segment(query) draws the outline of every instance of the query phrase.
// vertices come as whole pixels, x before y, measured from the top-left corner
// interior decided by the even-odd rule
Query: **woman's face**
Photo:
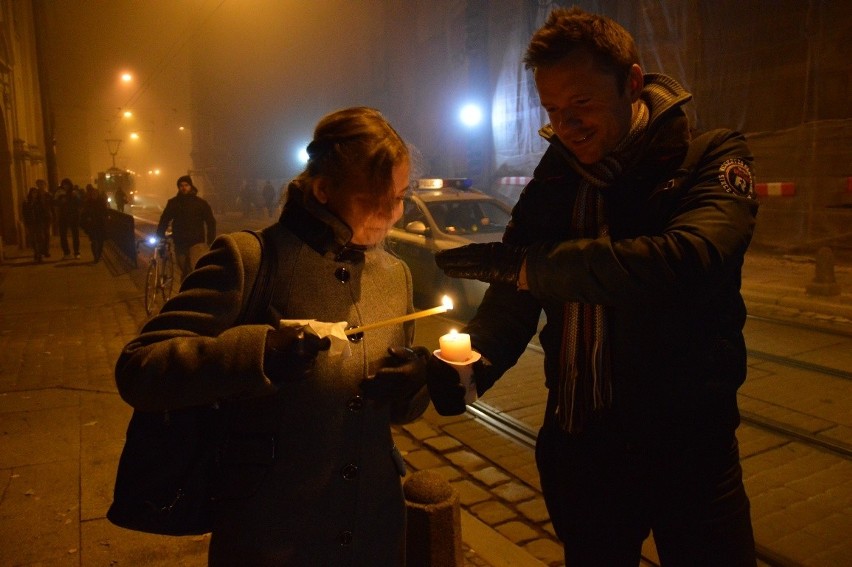
[[[393,224],[401,217],[403,208],[403,199],[409,187],[410,164],[406,161],[393,167],[392,176],[394,199],[393,209],[388,211],[373,197],[366,195],[355,195],[339,206],[330,202],[325,202],[326,206],[346,223],[353,231],[351,243],[364,246],[374,246],[382,241]]]

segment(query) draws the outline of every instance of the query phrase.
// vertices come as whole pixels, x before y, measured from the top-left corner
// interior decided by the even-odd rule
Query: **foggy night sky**
[[[50,0],[44,4],[47,17],[49,89],[53,104],[59,174],[81,184],[112,164],[105,138],[124,138],[115,163],[141,173],[158,166],[164,173],[158,181],[151,176],[147,186],[151,192],[173,193],[175,178],[190,168],[190,132],[179,133],[179,125],[189,128],[194,112],[200,112],[200,130],[215,122],[214,134],[246,165],[247,173],[260,177],[291,176],[297,166],[292,158],[297,143],[308,142],[314,124],[324,113],[347,105],[362,104],[379,107],[394,123],[395,117],[387,102],[393,99],[386,79],[388,60],[399,57],[405,46],[396,40],[407,33],[396,27],[405,23],[404,12],[429,8],[406,3],[394,13],[385,1],[320,0],[312,3],[295,0]],[[133,85],[120,84],[119,75],[125,70],[134,74]],[[120,117],[126,108],[135,113],[130,122]],[[128,137],[131,130],[139,132],[140,140],[132,141]],[[390,25],[395,30],[392,38],[385,33]]]

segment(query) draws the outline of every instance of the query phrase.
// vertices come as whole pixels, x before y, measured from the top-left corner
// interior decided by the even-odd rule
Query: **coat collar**
[[[352,229],[311,196],[306,196],[300,191],[291,189],[292,193],[289,197],[282,212],[279,222],[302,240],[319,254],[337,261],[353,264],[364,262],[365,247],[351,243]]]

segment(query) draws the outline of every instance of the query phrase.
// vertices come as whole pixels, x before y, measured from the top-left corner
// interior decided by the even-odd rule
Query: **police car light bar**
[[[434,189],[449,188],[466,189],[472,187],[472,179],[468,178],[434,178],[430,179],[420,179],[418,182],[418,189]]]

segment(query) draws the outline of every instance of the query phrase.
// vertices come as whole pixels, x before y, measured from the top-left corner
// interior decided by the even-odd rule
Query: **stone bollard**
[[[440,475],[431,471],[425,470],[413,473],[403,486],[406,500],[407,518],[406,543],[406,567],[462,567],[463,560],[459,498],[457,491]]]
[[[835,264],[832,250],[828,247],[823,247],[817,250],[815,272],[815,276],[812,282],[806,286],[806,293],[810,295],[831,296],[835,296],[841,293],[840,286],[836,281],[834,269]]]

